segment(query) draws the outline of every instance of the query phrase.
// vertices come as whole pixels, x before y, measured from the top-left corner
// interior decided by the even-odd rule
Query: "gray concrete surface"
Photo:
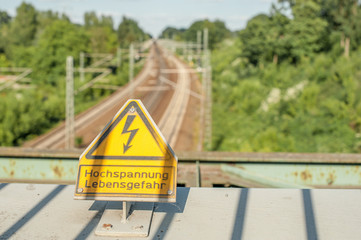
[[[156,203],[150,229],[149,237],[140,239],[288,239],[361,239],[361,190],[319,190],[273,189],[204,188],[178,188],[177,203]],[[0,239],[118,239],[113,237],[96,237],[94,233],[107,202],[83,200],[73,200],[74,186],[30,184],[0,184]]]

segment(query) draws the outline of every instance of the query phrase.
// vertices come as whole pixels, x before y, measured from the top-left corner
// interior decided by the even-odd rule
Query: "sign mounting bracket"
[[[74,199],[83,200],[100,200],[109,201],[106,206],[101,219],[95,231],[95,235],[102,236],[125,237],[148,237],[154,209],[154,202],[176,202],[177,165],[178,159],[140,100],[131,99],[127,101],[114,117],[99,134],[82,154],[79,159],[78,171]]]
[[[101,218],[95,231],[95,234],[99,236],[122,237],[147,237],[149,234],[150,227],[152,219],[154,207],[154,203],[146,202],[141,202],[134,203],[128,202],[122,201],[124,202],[108,202]]]

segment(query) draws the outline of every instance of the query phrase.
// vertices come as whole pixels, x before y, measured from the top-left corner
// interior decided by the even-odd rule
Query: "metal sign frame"
[[[79,159],[78,170],[74,199],[118,201],[162,202],[176,202],[177,168],[178,159],[153,120],[140,100],[129,99],[114,117],[81,155]],[[118,170],[124,169],[145,168],[146,170],[158,168],[166,169],[168,178],[165,180],[157,180],[158,182],[165,181],[164,189],[162,184],[158,192],[154,189],[140,193],[142,190],[131,192],[125,188],[110,189],[107,187],[108,192],[102,192],[93,190],[90,184],[86,189],[84,183],[87,174],[80,174],[85,167],[88,167],[105,169],[114,167]],[[105,140],[109,137],[111,133],[126,116],[131,116],[127,113],[133,113],[140,117],[138,121],[143,122],[151,137],[155,141],[154,145],[159,147],[162,156],[148,156],[138,152],[135,156],[131,155],[111,154],[102,152],[98,153],[97,150]],[[137,184],[138,179],[132,180],[127,180]],[[99,185],[102,178],[97,176]],[[128,128],[124,125],[123,131]],[[148,193],[152,191],[157,193]]]

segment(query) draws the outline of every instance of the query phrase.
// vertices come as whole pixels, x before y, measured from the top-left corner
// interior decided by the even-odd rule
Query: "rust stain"
[[[296,177],[298,177],[298,172],[297,171],[295,172],[291,173]]]
[[[312,180],[312,174],[307,170],[303,171],[300,173],[300,175],[302,180],[305,181]]]
[[[46,176],[46,174],[42,172],[40,174],[44,179]]]
[[[13,169],[10,173],[10,176],[13,177],[14,177],[14,171]]]
[[[103,225],[103,229],[104,228],[108,230],[112,228],[114,226],[112,224],[108,224],[104,223]]]
[[[322,171],[320,174],[321,177],[324,177],[324,173]]]
[[[53,171],[56,176],[60,178],[63,176],[63,168],[62,168],[58,166],[54,166],[56,167],[52,168]]]
[[[7,169],[4,165],[3,168],[3,169],[5,173],[8,173]]]
[[[15,167],[16,163],[16,161],[14,160],[10,160],[10,165],[11,167]]]
[[[336,177],[333,173],[329,173],[328,180],[327,178],[327,183],[328,185],[332,185],[334,182],[336,178]]]

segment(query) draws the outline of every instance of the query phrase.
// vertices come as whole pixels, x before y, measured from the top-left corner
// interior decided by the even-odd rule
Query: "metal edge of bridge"
[[[227,162],[231,163],[252,162],[264,162],[287,163],[303,163],[338,164],[361,164],[361,154],[347,153],[254,153],[232,152],[176,152],[180,162],[194,162],[198,161],[205,162]],[[45,158],[76,159],[78,159],[83,150],[83,149],[64,150],[46,149],[25,148],[17,147],[0,147],[0,158],[8,157]]]
[[[296,153],[248,153],[226,152],[176,152],[179,160],[178,183],[188,186],[220,186],[265,187],[298,188],[361,188],[361,154],[344,154]],[[79,155],[83,153],[81,149],[67,150],[57,150],[8,147],[0,147],[0,182],[54,183],[63,184],[74,184]]]

